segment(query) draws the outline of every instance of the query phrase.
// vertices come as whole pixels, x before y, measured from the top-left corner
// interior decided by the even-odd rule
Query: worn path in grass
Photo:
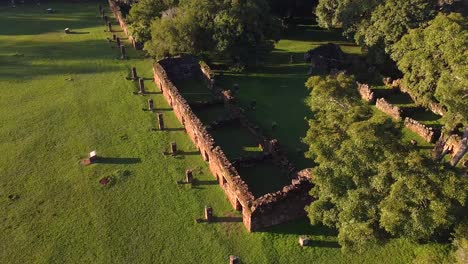
[[[383,247],[377,246],[360,255],[342,255],[332,233],[320,227],[309,226],[306,221],[299,221],[254,234],[248,234],[241,223],[233,221],[208,225],[195,223],[194,218],[201,216],[204,205],[211,205],[216,215],[238,219],[239,215],[232,210],[220,188],[210,183],[213,179],[199,155],[184,155],[174,158],[161,155],[175,139],[180,149],[189,153],[196,150],[184,133],[161,95],[136,96],[137,84],[124,79],[132,66],[137,66],[140,76],[151,78],[151,62],[129,48],[130,60],[118,61],[118,51],[107,43],[104,24],[97,17],[97,2],[61,4],[53,1],[50,6],[58,11],[54,14],[44,14],[45,6],[19,6],[15,9],[0,6],[0,246],[0,263],[226,263],[229,254],[239,255],[244,263],[375,263],[375,259],[383,263],[409,263],[416,252],[431,250],[442,251],[446,249],[429,245],[422,249],[405,240],[395,240]],[[142,111],[148,98],[155,98],[155,107],[163,112],[168,127],[175,129],[169,133],[152,132],[156,122],[154,113]],[[79,166],[79,160],[94,148],[105,158],[102,163],[86,167]],[[193,168],[199,184],[192,187],[175,185],[176,180],[182,180],[185,168]],[[298,234],[310,234],[314,240],[313,247],[302,249],[297,244]],[[303,78],[292,72],[291,78],[277,76],[276,81],[289,85],[289,80],[297,83]],[[103,187],[97,182],[103,177],[112,177],[112,186]],[[62,30],[68,26],[80,34],[64,35]],[[150,92],[158,92],[149,79],[145,84]],[[265,89],[274,95],[281,88]],[[288,125],[294,125],[295,116]]]

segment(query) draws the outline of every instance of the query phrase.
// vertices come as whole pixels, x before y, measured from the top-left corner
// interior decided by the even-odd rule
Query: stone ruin
[[[404,121],[404,125],[410,130],[422,137],[426,142],[431,143],[435,143],[436,139],[440,136],[440,131],[432,128],[432,127],[427,126],[411,118],[407,117],[406,117]]]
[[[376,98],[375,94],[372,90],[368,84],[364,84],[357,82],[358,90],[360,94],[362,99],[370,103],[375,103]]]
[[[240,108],[236,106],[231,93],[223,91],[216,86],[215,75],[207,65],[190,56],[163,59],[153,65],[154,81],[161,91],[167,102],[171,105],[176,116],[184,126],[187,134],[200,152],[203,159],[208,163],[210,171],[226,195],[233,208],[242,212],[243,223],[249,232],[257,231],[267,227],[283,223],[295,219],[306,216],[305,208],[312,200],[309,192],[312,187],[310,170],[298,172],[282,153],[279,149],[277,141],[266,139],[255,125],[249,122]],[[216,99],[206,104],[223,104],[230,113],[230,121],[226,120],[222,122],[237,122],[242,126],[248,129],[253,136],[259,141],[264,151],[260,157],[231,160],[227,158],[221,147],[217,145],[206,124],[201,121],[194,112],[191,106],[181,94],[174,84],[176,80],[201,76],[207,84],[207,91],[211,91]],[[254,159],[271,159],[289,173],[290,184],[286,185],[280,190],[257,197],[253,195],[247,183],[243,180],[236,167],[242,165],[242,162],[258,162]],[[203,103],[197,102],[194,107],[203,107]]]
[[[135,49],[142,49],[142,43],[136,41],[128,29],[128,27],[118,4],[113,0],[108,0],[109,5],[111,10],[119,24],[122,29],[130,42]],[[108,29],[111,30],[111,28]]]
[[[452,166],[457,166],[458,162],[462,160],[468,150],[468,127],[466,127],[462,136],[457,134],[445,135],[447,134],[442,134],[439,139],[436,143],[433,150],[433,154],[435,159],[441,160],[445,155],[450,154],[451,158],[450,162]]]
[[[418,97],[413,94],[403,83],[401,79],[391,80],[391,83],[390,80],[385,84],[390,86],[393,88],[399,89],[402,93],[409,95],[414,102],[418,102],[420,101]],[[446,113],[446,109],[440,104],[434,101],[430,101],[427,105],[424,105],[431,111],[435,114],[442,116]]]
[[[376,108],[390,116],[394,119],[398,121],[401,121],[402,119],[402,111],[399,107],[394,105],[390,103],[384,98],[378,98],[376,101]]]

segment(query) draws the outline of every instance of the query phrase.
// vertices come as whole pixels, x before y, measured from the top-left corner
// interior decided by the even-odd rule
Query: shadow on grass
[[[216,223],[229,223],[242,222],[242,217],[214,217],[213,222]]]
[[[187,156],[190,155],[198,155],[201,153],[198,151],[179,151],[178,154],[181,155]]]
[[[139,158],[123,158],[105,157],[99,157],[96,163],[103,164],[136,164],[141,162],[141,159]]]
[[[340,245],[335,241],[328,241],[316,240],[312,240],[310,246],[313,247],[330,248],[340,248]]]
[[[307,218],[304,218],[292,221],[291,222],[272,227],[264,230],[262,232],[279,234],[296,235],[305,235],[328,236],[337,236],[337,231],[321,225],[311,225]]]
[[[193,184],[194,186],[211,185],[216,185],[219,183],[215,180],[209,181],[203,181],[196,179],[193,180]]]

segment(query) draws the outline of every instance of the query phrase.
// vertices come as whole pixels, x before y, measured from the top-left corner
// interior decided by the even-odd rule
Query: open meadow
[[[373,263],[410,263],[416,255],[427,255],[429,263],[448,252],[449,245],[431,244],[419,245],[404,239],[394,239],[383,245],[376,245],[361,254],[342,254],[334,232],[319,226],[312,226],[304,219],[256,233],[248,233],[242,224],[240,214],[233,209],[162,96],[152,81],[151,60],[133,49],[124,39],[129,59],[119,60],[119,49],[105,39],[112,37],[98,15],[98,4],[105,6],[105,2],[82,2],[53,1],[40,5],[21,5],[13,9],[1,3],[0,12],[0,263],[227,263],[229,254],[239,255],[243,263]],[[303,63],[288,64],[289,53],[294,53],[300,62],[302,53],[314,46],[308,41],[325,42],[334,41],[335,33],[320,32],[314,27],[298,28],[299,32],[280,41],[274,55],[279,60],[265,66],[268,73],[259,72],[241,76],[225,74],[225,85],[240,84],[240,98],[246,102],[251,99],[257,100],[257,110],[249,115],[270,134],[278,138],[294,162],[303,168],[311,164],[297,149],[303,149],[300,138],[305,135],[307,108],[303,101],[309,93],[304,86],[308,67]],[[227,220],[210,224],[197,224],[193,219],[202,216],[204,205],[212,205],[215,215]],[[150,98],[155,100],[155,109],[163,114],[168,132],[155,131],[157,114],[142,110]],[[147,96],[134,95],[138,88],[137,83],[125,79],[134,65],[145,81]],[[193,169],[197,184],[178,186],[175,181],[183,179],[185,169]],[[103,159],[97,164],[82,166],[79,162],[95,149]],[[161,155],[174,140],[183,154],[174,157]],[[298,244],[298,235],[311,235],[314,245],[303,249]],[[345,51],[356,52],[356,48],[343,41]],[[98,181],[106,176],[112,183],[103,187]],[[277,131],[269,130],[272,121],[278,123]],[[63,29],[72,28],[75,34],[64,34]],[[49,7],[57,11],[51,14],[44,12]],[[116,32],[120,37],[124,38],[124,32]]]

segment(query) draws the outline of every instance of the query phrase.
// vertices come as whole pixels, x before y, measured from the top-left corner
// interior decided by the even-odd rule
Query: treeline
[[[312,90],[308,102],[314,114],[314,118],[309,121],[310,128],[304,140],[310,147],[307,157],[315,160],[318,166],[313,169],[315,180],[311,195],[317,199],[308,208],[310,221],[314,224],[320,223],[339,230],[338,241],[345,250],[365,250],[367,246],[385,238],[396,237],[404,237],[419,241],[428,241],[432,239],[447,239],[455,226],[466,231],[468,211],[467,201],[468,189],[468,178],[457,169],[437,163],[419,152],[418,146],[410,145],[402,141],[401,125],[394,122],[386,115],[374,115],[370,106],[362,101],[357,91],[354,78],[343,73],[335,75],[311,77],[305,85]],[[465,238],[466,234],[460,234],[460,239]]]
[[[403,83],[417,99],[417,104],[426,105],[433,101],[440,102],[447,110],[447,115],[443,117],[449,129],[453,128],[460,124],[466,124],[468,119],[468,43],[466,11],[466,1],[458,0],[374,0],[352,1],[320,0],[316,9],[317,20],[320,26],[328,28],[334,27],[341,28],[346,36],[354,39],[356,43],[367,49],[370,57],[374,59],[374,63],[383,63],[391,59],[395,61],[403,76]]]
[[[206,58],[213,58],[224,61],[233,66],[241,68],[249,64],[255,64],[264,60],[274,47],[274,43],[278,40],[283,26],[282,20],[304,6],[309,6],[309,14],[312,14],[312,7],[302,0],[294,1],[264,0],[233,0],[229,1],[221,0],[141,0],[132,4],[126,19],[137,41],[145,43],[144,48],[153,58],[157,59],[168,56],[184,53],[189,53]],[[276,11],[274,16],[272,9]]]

